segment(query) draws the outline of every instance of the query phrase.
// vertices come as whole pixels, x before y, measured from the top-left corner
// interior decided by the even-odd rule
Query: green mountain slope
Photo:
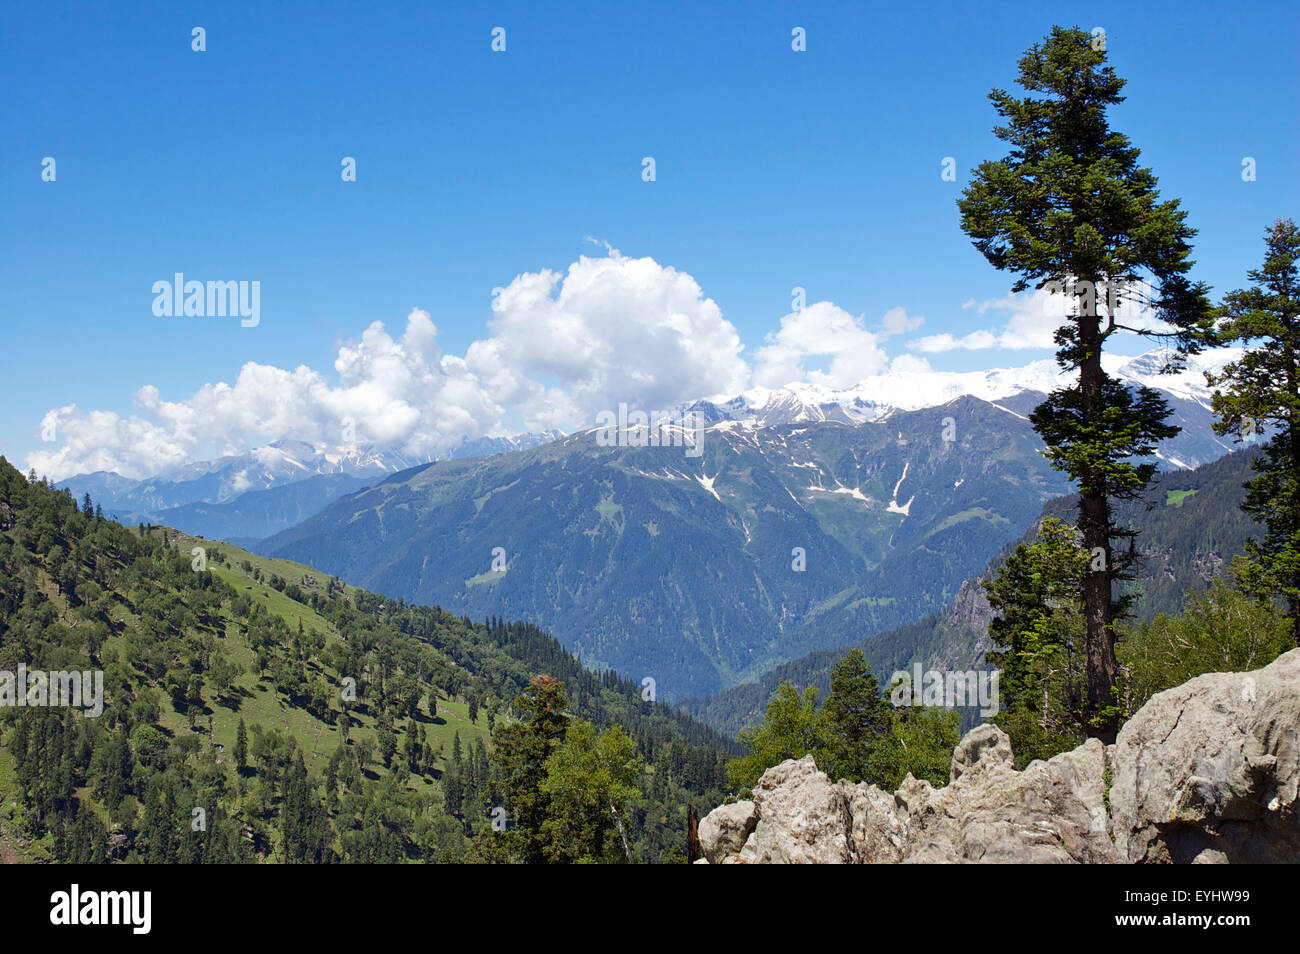
[[[469,856],[472,838],[491,824],[494,784],[488,760],[493,728],[511,720],[510,702],[542,672],[565,682],[572,712],[600,726],[622,725],[646,761],[637,796],[624,818],[637,861],[658,861],[684,855],[686,802],[708,803],[720,796],[728,742],[664,704],[645,701],[637,683],[587,671],[556,641],[531,625],[493,620],[479,624],[436,608],[416,606],[349,587],[311,568],[158,528],[129,529],[81,510],[69,495],[27,480],[0,457],[0,671],[102,671],[104,707],[97,718],[66,707],[0,707],[0,852],[18,860],[104,861],[456,861]],[[240,725],[246,728],[246,764],[238,764]]]
[[[1121,503],[1115,520],[1141,531],[1137,544],[1141,557],[1140,577],[1134,584],[1141,597],[1133,610],[1138,619],[1149,620],[1159,613],[1180,613],[1186,592],[1207,589],[1214,578],[1224,573],[1234,555],[1243,552],[1245,540],[1258,532],[1256,526],[1239,508],[1254,451],[1245,449],[1193,470],[1159,474],[1143,499]],[[987,628],[991,611],[977,582],[992,575],[1018,541],[1013,541],[991,560],[978,576],[964,582],[948,608],[857,643],[883,684],[891,673],[919,662],[924,668],[966,669],[979,664],[988,647]],[[830,669],[846,650],[816,651],[773,669],[760,678],[711,696],[685,700],[680,708],[732,737],[746,725],[756,722],[781,681],[818,686],[823,696],[828,691]],[[1047,502],[1041,514],[1070,521],[1076,498],[1059,497]],[[1037,534],[1037,520],[1024,535],[1026,540]]]
[[[734,421],[719,422],[704,432],[701,457],[688,457],[681,447],[602,447],[590,432],[524,452],[419,467],[334,503],[313,518],[260,544],[265,553],[309,561],[351,583],[475,616],[497,611],[552,630],[588,664],[655,678],[665,699],[718,690],[814,649],[843,645],[946,607],[960,584],[1032,522],[1046,500],[1067,488],[1038,452],[1038,440],[1022,416],[974,398],[962,398],[940,408],[896,414],[882,423],[855,425],[830,421],[757,427]]]

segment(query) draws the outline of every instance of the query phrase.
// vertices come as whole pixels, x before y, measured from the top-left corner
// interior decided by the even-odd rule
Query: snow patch
[[[910,515],[910,507],[915,498],[915,494],[910,498],[906,504],[899,505],[898,500],[898,492],[906,478],[909,470],[910,462],[905,462],[904,470],[893,491],[893,498],[887,508],[888,512],[900,514],[906,517]]]

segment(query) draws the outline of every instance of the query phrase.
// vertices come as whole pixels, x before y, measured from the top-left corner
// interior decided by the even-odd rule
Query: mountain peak
[[[897,410],[911,411],[943,406],[964,395],[992,402],[1028,392],[1047,393],[1062,386],[1068,380],[1055,361],[1049,357],[1020,366],[965,372],[941,371],[894,367],[841,390],[810,382],[796,382],[777,388],[759,386],[713,405],[728,418],[752,418],[760,424],[795,423],[829,420],[858,423],[883,421]],[[1240,349],[1218,349],[1187,358],[1183,369],[1173,374],[1163,374],[1173,352],[1162,347],[1137,356],[1107,355],[1103,359],[1107,372],[1127,383],[1147,385],[1209,408],[1210,392],[1204,380],[1204,371],[1218,369],[1241,355]]]

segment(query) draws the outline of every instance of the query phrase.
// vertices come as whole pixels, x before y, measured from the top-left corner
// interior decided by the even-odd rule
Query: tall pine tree
[[[233,753],[236,771],[239,772],[245,769],[247,765],[248,745],[247,732],[244,720],[241,718],[238,724],[234,749]]]
[[[1091,732],[1107,740],[1115,734],[1114,687],[1118,681],[1114,624],[1127,605],[1114,597],[1114,582],[1133,577],[1132,533],[1112,521],[1112,499],[1138,496],[1155,471],[1153,463],[1134,464],[1178,430],[1164,422],[1170,410],[1155,391],[1141,386],[1131,391],[1105,373],[1102,352],[1111,336],[1124,330],[1162,339],[1171,347],[1171,371],[1185,355],[1200,350],[1214,319],[1204,286],[1187,280],[1193,234],[1177,201],[1159,201],[1155,174],[1139,165],[1139,150],[1108,125],[1107,108],[1122,101],[1124,83],[1106,63],[1105,45],[1079,29],[1056,28],[1019,61],[1019,83],[1030,94],[1022,99],[995,88],[989,98],[1006,123],[993,131],[1012,148],[1004,159],[981,163],[959,202],[963,228],[992,266],[1016,273],[1015,293],[1031,288],[1063,291],[1069,309],[1055,335],[1058,363],[1073,381],[1051,395],[1030,418],[1047,445],[1050,462],[1076,482],[1080,497],[1078,526],[1092,559],[1083,580],[1087,698]],[[1129,537],[1128,552],[1113,543]]]
[[[542,674],[532,680],[528,689],[514,700],[514,708],[520,719],[500,728],[496,736],[492,756],[498,770],[511,828],[508,834],[514,856],[523,863],[543,863],[549,855],[543,824],[550,815],[551,794],[543,789],[548,759],[564,740],[568,725],[567,702],[563,682]]]

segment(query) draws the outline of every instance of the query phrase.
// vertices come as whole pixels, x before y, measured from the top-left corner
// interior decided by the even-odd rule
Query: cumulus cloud
[[[909,349],[926,353],[939,353],[956,350],[981,350],[997,348],[1011,350],[1054,348],[1054,332],[1066,319],[1066,298],[1040,289],[978,303],[971,299],[963,303],[963,309],[973,309],[980,317],[990,311],[1001,312],[1009,315],[1002,326],[996,329],[978,329],[961,336],[945,333],[926,336],[908,341]]]
[[[903,308],[897,306],[886,313],[878,330],[868,330],[861,316],[854,316],[829,301],[821,301],[780,318],[780,329],[765,336],[765,344],[756,353],[755,383],[769,387],[779,387],[795,381],[803,381],[835,388],[848,387],[867,377],[880,373],[888,366],[889,358],[882,344],[887,338],[919,327],[923,318],[908,316]],[[804,362],[809,358],[829,359],[827,370],[807,369]]]
[[[166,401],[152,384],[142,387],[134,394],[134,413],[126,417],[107,411],[80,412],[73,404],[49,412],[44,421],[61,440],[56,448],[29,454],[28,464],[59,478],[75,473],[108,470],[132,477],[149,476],[202,456],[241,453],[275,440],[288,438],[334,445],[351,442],[396,444],[415,456],[433,456],[457,446],[462,440],[499,434],[503,409],[491,400],[458,359],[440,355],[431,316],[417,309],[409,314],[404,335],[394,340],[378,321],[369,326],[358,341],[340,346],[334,366],[338,383],[330,383],[320,372],[304,366],[289,370],[252,362],[243,365],[233,383],[207,383],[183,401]]]
[[[650,411],[706,396],[732,395],[748,386],[749,370],[737,332],[690,275],[646,258],[628,258],[611,248],[603,258],[581,257],[563,273],[548,270],[521,274],[494,295],[488,337],[472,343],[463,357],[441,353],[432,316],[420,309],[411,310],[400,338],[375,321],[356,340],[339,345],[331,377],[304,365],[291,370],[248,361],[233,382],[207,383],[185,399],[169,401],[151,384],[137,390],[131,415],[65,406],[48,411],[41,425],[58,440],[27,456],[28,465],[59,480],[79,472],[106,470],[137,478],[157,474],[188,461],[238,453],[285,438],[334,445],[355,442],[396,446],[416,458],[444,456],[463,441],[507,434],[506,416],[515,413],[529,430],[574,429],[594,423],[596,414],[624,402]]]
[[[581,257],[562,274],[549,270],[521,275],[494,296],[489,339],[472,343],[465,356],[466,364],[498,402],[518,408],[530,430],[551,427],[572,428],[592,423],[597,413],[625,402],[648,409],[663,409],[688,400],[734,393],[747,386],[749,373],[738,332],[690,275],[647,258],[627,258],[612,248],[604,258]],[[539,379],[554,382],[544,388]]]

